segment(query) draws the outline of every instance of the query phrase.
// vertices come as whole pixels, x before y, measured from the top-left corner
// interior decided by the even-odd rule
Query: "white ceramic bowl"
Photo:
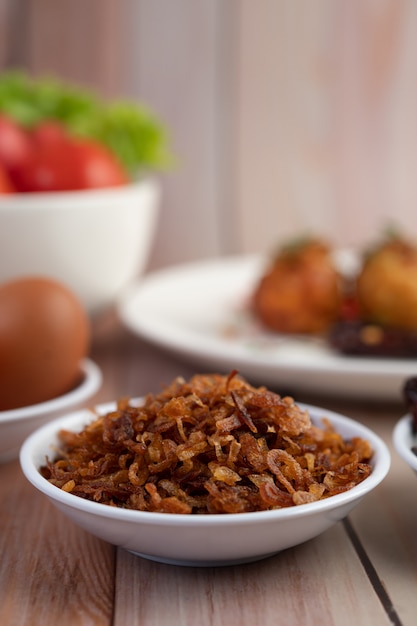
[[[20,276],[38,274],[50,276],[64,283],[78,296],[88,312],[92,314],[98,313],[113,303],[118,292],[144,271],[154,238],[159,204],[159,186],[155,180],[148,179],[126,186],[95,190],[42,193],[12,194],[0,196],[0,283]]]
[[[88,399],[93,397],[101,385],[102,379],[101,371],[97,365],[89,359],[85,359],[82,363],[83,378],[80,384],[68,393],[48,401],[16,409],[0,411],[0,463],[4,463],[18,457],[20,446],[30,433],[45,423],[69,411],[84,405]]]
[[[54,457],[53,447],[57,442],[57,433],[63,428],[79,432],[93,417],[90,411],[85,410],[72,413],[40,428],[27,439],[21,448],[20,459],[22,469],[28,480],[52,501],[54,505],[81,527],[100,538],[145,558],[170,564],[197,566],[215,566],[228,565],[258,560],[315,537],[346,516],[355,505],[384,479],[390,466],[390,454],[384,442],[375,434],[364,426],[347,418],[326,410],[307,406],[316,424],[323,415],[331,420],[338,432],[347,438],[357,436],[368,439],[374,449],[373,470],[370,476],[349,491],[318,502],[277,510],[237,514],[195,516],[145,512],[118,508],[86,500],[61,490],[50,483],[39,473],[38,468],[45,463],[46,455]],[[98,406],[99,413],[107,412],[115,406],[107,404]]]
[[[393,431],[393,442],[395,450],[399,455],[413,470],[417,472],[417,455],[411,451],[412,446],[417,446],[417,436],[412,434],[412,418],[410,414],[406,414],[398,421]]]

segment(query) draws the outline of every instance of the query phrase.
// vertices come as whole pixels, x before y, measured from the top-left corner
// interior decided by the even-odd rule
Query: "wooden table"
[[[382,626],[388,624],[417,625],[417,478],[393,451],[391,471],[385,481],[344,520],[314,540],[256,563],[220,568],[187,568],[160,564],[142,559],[93,537],[69,521],[25,480],[17,460],[0,466],[0,625],[5,626],[75,626],[79,625],[146,626],[174,625],[189,626],[262,626],[282,624],[286,626]],[[126,395],[141,395],[149,391],[155,391],[178,375],[188,376],[195,372],[192,367],[143,342],[123,329],[112,313],[96,323],[91,357],[103,368],[104,384],[93,401],[102,402]],[[323,397],[312,398],[294,394],[297,400],[343,412],[370,426],[391,446],[392,427],[404,411],[401,404],[385,406]]]

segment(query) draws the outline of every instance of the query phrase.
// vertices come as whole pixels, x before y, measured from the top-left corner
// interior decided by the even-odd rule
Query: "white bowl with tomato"
[[[0,282],[27,275],[45,275],[59,280],[70,287],[93,316],[109,307],[123,288],[144,271],[152,245],[156,228],[161,187],[152,172],[165,166],[169,159],[165,136],[161,125],[151,113],[139,105],[128,102],[104,104],[91,93],[50,79],[31,79],[22,74],[10,73],[0,77]]]

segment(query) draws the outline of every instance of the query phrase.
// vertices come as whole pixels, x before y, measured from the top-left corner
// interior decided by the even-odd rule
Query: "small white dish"
[[[394,447],[399,456],[415,471],[417,472],[417,455],[412,452],[412,447],[417,445],[417,436],[412,433],[412,418],[410,414],[406,414],[396,424],[393,431],[393,441]]]
[[[20,446],[29,434],[44,423],[81,406],[96,393],[102,382],[101,370],[91,359],[85,359],[81,365],[83,376],[81,383],[66,394],[45,402],[15,409],[0,411],[0,463],[4,463],[18,457]]]
[[[340,434],[346,438],[357,436],[368,440],[374,450],[373,471],[363,482],[348,491],[317,502],[276,510],[258,512],[218,515],[181,515],[128,510],[90,501],[68,493],[54,486],[40,474],[39,469],[44,463],[47,455],[53,458],[58,432],[62,429],[79,432],[88,423],[96,419],[90,410],[81,410],[60,418],[40,428],[25,441],[20,451],[20,463],[26,478],[58,508],[74,522],[95,536],[145,558],[163,563],[188,566],[222,566],[254,561],[264,558],[313,538],[343,518],[372,490],[385,478],[390,466],[390,455],[386,445],[377,435],[363,425],[328,410],[299,404],[309,410],[312,419],[317,425],[323,417],[328,418]],[[97,406],[98,413],[106,413],[114,407],[114,403]]]

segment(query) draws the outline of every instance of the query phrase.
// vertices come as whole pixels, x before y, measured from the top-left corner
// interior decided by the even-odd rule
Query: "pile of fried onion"
[[[195,375],[188,381],[178,377],[160,393],[147,395],[140,406],[135,406],[127,399],[119,400],[116,409],[97,418],[78,433],[62,431],[56,458],[52,461],[47,458],[41,472],[52,484],[76,496],[113,506],[136,510],[180,514],[221,514],[260,511],[310,503],[348,490],[365,479],[373,471],[370,462],[373,452],[368,441],[358,438],[344,440],[325,419],[321,427],[312,424],[309,414],[298,406],[291,397],[283,397],[263,387],[254,388],[234,371],[227,376],[217,374]]]

